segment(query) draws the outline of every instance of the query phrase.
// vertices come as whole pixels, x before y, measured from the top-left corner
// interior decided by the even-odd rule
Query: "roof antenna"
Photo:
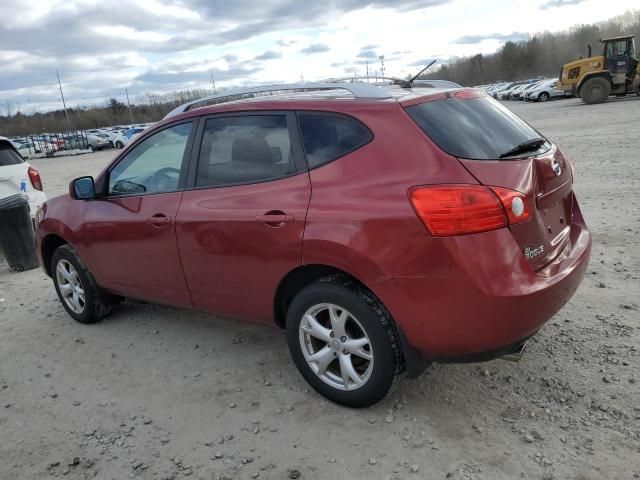
[[[434,60],[421,70],[413,77],[409,80],[403,82],[402,84],[402,88],[412,88],[413,86],[413,82],[424,72],[428,69],[434,64],[435,64],[437,60]]]

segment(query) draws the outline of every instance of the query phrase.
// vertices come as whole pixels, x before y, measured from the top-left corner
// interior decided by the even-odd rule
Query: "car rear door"
[[[105,197],[88,202],[81,237],[85,242],[92,271],[100,285],[127,296],[162,303],[191,307],[191,300],[182,270],[176,242],[175,221],[186,179],[188,160],[195,131],[194,121],[184,121],[153,133],[136,144],[108,171],[105,188]]]
[[[306,215],[311,193],[310,179],[306,170],[294,114],[290,112],[261,112],[220,115],[202,119],[197,143],[198,161],[192,163],[189,176],[189,187],[184,193],[177,217],[177,239],[183,267],[194,305],[201,310],[255,321],[272,322],[274,294],[279,283],[286,274],[302,263],[302,242]]]

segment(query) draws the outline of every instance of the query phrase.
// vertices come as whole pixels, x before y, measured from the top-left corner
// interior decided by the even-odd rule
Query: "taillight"
[[[510,224],[516,224],[521,223],[527,220],[531,217],[531,211],[525,197],[521,193],[516,191],[498,187],[490,187],[493,192],[497,195],[501,202],[507,215]]]
[[[31,167],[28,168],[28,173],[30,181],[34,189],[41,191],[43,190],[42,185],[41,179],[39,173],[35,168]]]
[[[452,236],[483,232],[506,227],[510,224],[520,223],[530,218],[531,213],[527,202],[524,196],[518,192],[502,188],[477,185],[448,185],[442,186],[417,187],[410,192],[410,200],[417,214],[426,227],[433,236]]]
[[[497,229],[507,226],[507,220],[500,202],[494,193],[488,187],[472,185],[451,185],[417,188],[410,193],[411,202],[419,217],[433,236],[448,236],[468,234]]]

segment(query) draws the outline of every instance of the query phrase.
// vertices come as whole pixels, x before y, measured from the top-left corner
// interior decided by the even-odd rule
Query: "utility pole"
[[[381,63],[381,76],[384,77],[385,66],[384,65],[384,55],[380,55],[379,58],[379,59]]]
[[[369,70],[368,59],[366,59],[366,76],[369,77]]]
[[[213,74],[213,73],[210,74],[211,84],[215,95],[217,93],[215,84],[215,80]]]
[[[128,107],[130,115],[131,122],[133,125],[134,121],[133,116],[129,99],[128,93],[128,89],[126,88],[125,87],[125,91],[127,102]]]
[[[61,92],[61,97],[66,120],[68,129],[71,130],[71,123],[68,114],[66,106],[66,104],[63,92],[59,75],[57,68],[56,70],[57,80],[58,80],[60,92]]]

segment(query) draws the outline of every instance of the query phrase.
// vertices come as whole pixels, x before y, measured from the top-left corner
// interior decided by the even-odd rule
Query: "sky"
[[[505,41],[525,39],[534,32],[564,30],[574,25],[602,21],[638,6],[637,0],[616,0],[603,9],[603,0],[210,0],[101,0],[0,0],[3,20],[0,24],[0,114],[6,114],[6,107],[26,113],[61,108],[56,73],[58,69],[68,107],[106,103],[110,96],[126,102],[125,88],[134,104],[146,92],[160,93],[189,88],[210,88],[213,77],[216,87],[224,87],[320,80],[331,77],[364,75],[368,66],[370,75],[381,70],[379,56],[384,55],[386,75],[402,77],[416,72],[433,59],[443,62],[452,57],[495,52]]]

